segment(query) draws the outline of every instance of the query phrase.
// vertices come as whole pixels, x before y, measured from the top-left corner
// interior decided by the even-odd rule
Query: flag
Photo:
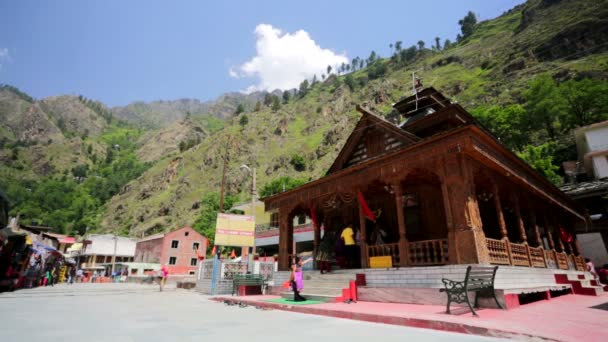
[[[573,242],[574,239],[573,239],[572,235],[568,232],[562,227],[560,227],[560,240],[561,238],[562,242],[569,243]]]
[[[211,255],[214,256],[216,255],[216,246],[214,245],[211,252]]]
[[[375,222],[376,219],[374,215],[367,204],[361,192],[359,191],[357,192],[358,198],[363,215],[372,221]]]
[[[234,249],[233,248],[230,256],[231,260],[232,259],[236,258],[236,254]]]

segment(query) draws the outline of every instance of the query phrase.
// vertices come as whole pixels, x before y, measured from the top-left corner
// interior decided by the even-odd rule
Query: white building
[[[586,173],[595,179],[601,179],[608,178],[608,121],[605,121],[582,127],[575,130],[575,136],[578,152],[579,160],[584,166]]]
[[[94,266],[98,264],[107,264],[112,262],[112,257],[116,254],[116,263],[132,262],[134,258],[136,246],[136,240],[127,237],[117,236],[110,234],[92,234],[87,237],[86,242],[82,248],[80,255],[82,257],[81,261],[87,264],[85,266]]]

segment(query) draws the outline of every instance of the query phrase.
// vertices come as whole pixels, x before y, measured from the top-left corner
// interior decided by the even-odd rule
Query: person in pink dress
[[[296,257],[295,262],[291,268],[290,281],[292,289],[294,293],[294,301],[298,302],[307,300],[306,298],[300,295],[300,292],[303,288],[303,271],[302,266],[307,263],[313,259],[308,259],[303,263],[300,257]]]
[[[166,282],[168,275],[169,272],[167,267],[164,264],[161,269],[161,273],[160,288],[161,293],[162,291],[164,286]]]

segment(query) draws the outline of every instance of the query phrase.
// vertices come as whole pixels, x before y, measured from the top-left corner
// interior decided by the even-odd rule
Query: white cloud
[[[9,53],[8,48],[0,48],[0,70],[1,70],[4,63],[6,62],[10,62],[10,57]]]
[[[259,78],[258,84],[248,87],[247,91],[297,88],[304,79],[309,78],[316,74],[318,78],[324,72],[329,64],[334,68],[343,63],[349,63],[346,54],[338,54],[328,49],[321,48],[310,36],[305,30],[299,30],[294,33],[285,33],[269,24],[259,24],[255,30],[257,55],[235,69],[228,70],[231,77],[255,77]]]

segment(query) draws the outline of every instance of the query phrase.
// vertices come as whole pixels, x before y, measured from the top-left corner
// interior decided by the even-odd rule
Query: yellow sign
[[[219,246],[230,246],[253,247],[255,238],[254,234],[255,228],[255,221],[253,216],[226,214],[218,214],[216,225],[215,240],[215,244]]]
[[[376,257],[370,257],[370,268],[389,268],[393,266],[392,263],[392,257],[390,256],[380,256]]]

